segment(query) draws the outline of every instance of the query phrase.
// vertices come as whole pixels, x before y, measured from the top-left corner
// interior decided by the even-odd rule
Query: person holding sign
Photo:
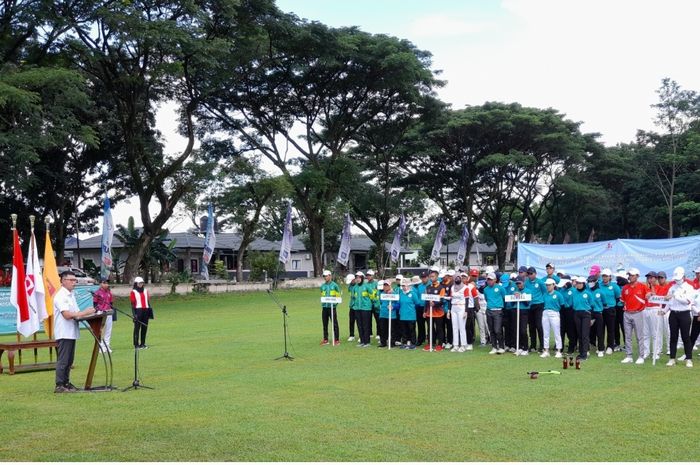
[[[399,317],[402,337],[405,342],[401,347],[402,349],[415,350],[416,334],[415,328],[416,324],[417,310],[422,301],[418,292],[411,284],[410,280],[404,278],[401,283],[401,288],[399,292]]]
[[[433,296],[437,296],[439,300],[426,302],[424,317],[433,323],[429,323],[429,329],[432,334],[432,338],[429,342],[422,350],[429,351],[434,350],[439,352],[443,350],[444,334],[444,326],[443,319],[445,315],[442,304],[442,299],[445,295],[445,291],[444,287],[438,280],[438,272],[437,268],[433,267],[430,272],[430,282],[426,289],[425,294]]]
[[[323,338],[320,345],[329,345],[328,329],[329,319],[332,319],[333,337],[333,345],[339,345],[340,343],[339,327],[337,315],[337,304],[325,302],[322,305]],[[322,274],[325,282],[320,285],[321,297],[340,297],[341,293],[338,284],[332,280],[332,273],[328,270],[324,270]]]
[[[557,281],[548,277],[545,281],[546,291],[544,298],[544,308],[542,321],[543,321],[544,350],[540,357],[544,358],[549,357],[549,341],[550,333],[554,331],[556,353],[554,358],[561,358],[563,345],[560,328],[560,312],[562,307],[565,303],[565,299],[561,293],[555,289]]]
[[[612,355],[615,347],[615,333],[616,305],[621,293],[620,287],[612,280],[613,276],[611,268],[604,268],[601,275],[602,279],[600,287],[601,300],[603,304],[603,319],[605,326],[606,338],[606,345],[605,354]]]
[[[389,280],[381,281],[382,290],[379,294],[380,307],[379,314],[379,331],[380,341],[379,348],[391,347],[398,338],[396,337],[399,332],[399,329],[396,324],[397,314],[399,307],[399,296],[394,291]]]

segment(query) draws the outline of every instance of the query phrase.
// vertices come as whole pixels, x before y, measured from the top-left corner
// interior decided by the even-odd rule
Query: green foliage
[[[214,263],[214,274],[217,278],[221,279],[228,280],[229,276],[227,271],[226,266],[223,260],[216,260]]]
[[[175,294],[177,285],[185,283],[193,282],[189,271],[178,272],[176,271],[170,271],[164,275],[165,280],[171,285],[170,294]]]
[[[278,258],[278,254],[273,252],[253,252],[249,253],[250,271],[249,281],[262,281],[266,275],[268,280],[272,280],[277,276],[278,270],[282,271],[282,265]]]

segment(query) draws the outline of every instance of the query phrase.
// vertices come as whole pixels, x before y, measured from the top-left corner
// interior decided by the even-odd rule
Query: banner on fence
[[[610,268],[614,273],[621,270],[627,270],[632,267],[638,268],[644,274],[648,271],[664,271],[670,276],[676,266],[685,267],[687,277],[692,276],[694,269],[700,266],[700,235],[670,239],[636,240],[623,239],[585,243],[555,245],[518,243],[518,266],[535,267],[541,277],[545,273],[546,263],[553,263],[558,271],[565,270],[566,274],[588,276],[590,267],[595,264],[605,268]]]

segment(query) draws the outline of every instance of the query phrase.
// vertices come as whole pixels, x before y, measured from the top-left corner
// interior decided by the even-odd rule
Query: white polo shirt
[[[66,311],[76,312],[80,311],[74,293],[70,292],[65,288],[61,287],[54,297],[54,336],[56,340],[61,339],[71,339],[76,340],[80,338],[79,330],[79,326],[77,321],[70,319],[65,319],[61,312]]]

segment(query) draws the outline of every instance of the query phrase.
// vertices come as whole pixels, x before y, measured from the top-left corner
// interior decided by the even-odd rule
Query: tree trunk
[[[130,252],[125,265],[123,278],[125,283],[131,283],[138,274],[139,272],[140,265],[154,237],[151,233],[144,228],[144,229],[135,246]]]
[[[252,239],[248,233],[244,232],[237,254],[236,263],[236,278],[237,282],[242,282],[243,278],[243,273],[242,275],[243,267],[243,261],[245,253]]]
[[[309,243],[310,243],[314,277],[320,276],[323,266],[322,261],[321,238],[321,231],[323,227],[323,222],[317,218],[307,217],[309,222],[308,224],[309,232]]]

